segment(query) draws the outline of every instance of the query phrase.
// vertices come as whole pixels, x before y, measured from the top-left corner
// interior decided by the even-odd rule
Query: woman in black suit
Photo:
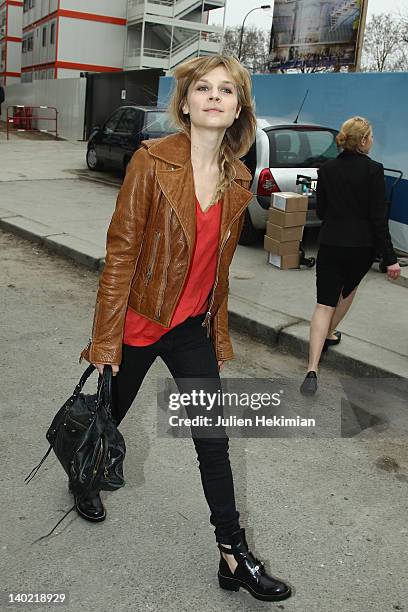
[[[373,134],[371,124],[363,117],[353,117],[344,122],[336,139],[337,145],[344,150],[335,158],[324,163],[318,172],[316,212],[319,218],[323,220],[319,235],[319,247],[316,264],[317,303],[311,320],[308,371],[300,389],[303,394],[314,394],[317,389],[317,370],[322,350],[341,341],[341,332],[334,331],[349,309],[359,284],[372,265],[377,251],[382,254],[389,278],[397,279],[401,271],[394,252],[388,226],[388,208],[385,197],[384,165],[371,159],[368,155],[373,143]]]

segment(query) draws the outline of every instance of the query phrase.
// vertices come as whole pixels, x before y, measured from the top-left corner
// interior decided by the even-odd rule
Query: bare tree
[[[408,71],[408,14],[402,14],[399,11],[396,18],[400,20],[402,37],[402,43],[398,55],[395,66],[395,70],[402,71]]]
[[[407,26],[404,33],[404,27],[401,19],[389,14],[373,15],[368,23],[366,27],[363,48],[362,71],[375,71],[382,72],[395,70],[397,65],[402,65],[404,60],[403,55],[403,46],[407,44],[404,41],[404,35],[408,38]]]
[[[253,26],[247,26],[244,30],[241,49],[240,60],[251,72],[267,72],[267,65],[269,49],[269,31]],[[241,30],[240,26],[226,28],[224,34],[223,52],[234,55],[238,57],[239,46]]]

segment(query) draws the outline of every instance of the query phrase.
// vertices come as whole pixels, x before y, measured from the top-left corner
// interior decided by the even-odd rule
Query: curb
[[[394,282],[399,285],[401,286],[408,287],[408,267],[402,267],[400,277],[396,280]]]
[[[384,348],[348,335],[342,332],[342,342],[338,345],[330,347],[326,352],[322,354],[320,363],[337,370],[342,373],[358,377],[407,379],[407,364],[408,360],[404,357]],[[310,327],[308,321],[303,321],[290,328],[282,330],[278,342],[279,346],[290,353],[304,356],[306,365],[309,351],[309,331]],[[390,363],[391,354],[393,369],[387,369],[384,364]]]
[[[229,293],[229,326],[239,333],[245,333],[267,345],[287,352],[297,357],[303,356],[307,362],[308,348],[309,322],[256,304],[239,296]],[[343,334],[347,339],[347,347],[341,344],[330,348],[327,352],[322,354],[321,363],[344,373],[359,377],[407,379],[407,358],[382,347]],[[95,272],[101,272],[105,261],[105,250],[93,244],[70,235],[53,232],[53,228],[18,215],[4,209],[0,209],[0,227],[8,232],[41,245],[49,251],[76,262]],[[392,354],[393,370],[386,369],[382,364],[389,363],[390,354]],[[367,355],[366,360],[362,359],[360,355]]]
[[[95,271],[101,268],[101,261],[104,261],[105,250],[91,243],[67,234],[55,231],[52,227],[26,218],[22,216],[13,214],[0,208],[0,228],[20,237],[45,247],[48,251],[65,257],[85,266],[89,269]]]
[[[91,243],[67,234],[60,234],[45,238],[44,244],[50,251],[66,257],[75,261],[94,271],[100,270],[100,262],[105,254],[105,250]]]
[[[250,302],[230,293],[228,302],[229,306],[229,326],[237,332],[245,333],[267,345],[289,353],[295,356],[304,358],[306,368],[309,348],[309,322],[303,319],[299,319],[288,315],[252,304],[250,315],[248,311]],[[342,373],[358,377],[406,379],[408,360],[404,357],[380,346],[363,341],[343,333],[342,340],[347,339],[346,343],[330,347],[327,352],[322,354],[320,363],[334,369]],[[393,369],[388,369],[383,365],[390,362],[391,353],[392,357]],[[360,355],[367,356],[364,360]]]

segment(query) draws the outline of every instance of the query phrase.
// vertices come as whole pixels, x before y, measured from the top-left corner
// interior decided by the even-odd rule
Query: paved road
[[[98,275],[8,234],[0,233],[2,335],[1,440],[2,521],[1,526],[2,590],[69,592],[70,602],[64,609],[106,612],[190,610],[196,608],[203,612],[275,609],[302,612],[385,612],[405,609],[408,598],[406,579],[408,533],[407,524],[408,453],[404,429],[404,389],[381,383],[380,391],[360,385],[352,390],[353,418],[348,419],[350,438],[343,439],[330,435],[317,439],[230,439],[230,453],[236,485],[237,503],[250,545],[266,563],[269,570],[293,584],[296,595],[281,604],[269,605],[252,599],[246,592],[230,593],[221,591],[216,580],[218,557],[192,442],[187,439],[166,439],[156,435],[156,378],[169,375],[160,359],[153,365],[129,414],[121,425],[128,447],[125,469],[127,485],[117,493],[102,493],[109,517],[103,524],[90,525],[72,512],[50,539],[32,543],[52,527],[72,503],[63,472],[52,454],[34,480],[26,487],[24,478],[47,450],[44,434],[53,415],[72,390],[84,368],[77,363],[77,354],[88,335]],[[224,371],[223,377],[289,377],[300,381],[304,367],[303,362],[233,332],[233,341],[237,357]],[[348,403],[339,380],[332,371],[324,369],[327,386],[321,389],[315,406],[338,415],[341,400]],[[359,434],[356,422],[366,429]]]

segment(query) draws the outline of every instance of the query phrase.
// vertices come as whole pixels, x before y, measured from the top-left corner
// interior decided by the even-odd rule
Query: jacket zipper
[[[155,234],[155,238],[153,246],[151,259],[148,267],[144,284],[146,285],[150,282],[152,275],[152,269],[155,262],[156,257],[157,253],[157,249],[160,236],[160,231],[156,230]]]
[[[183,290],[186,278],[187,278],[188,271],[190,267],[191,261],[191,257],[188,262],[187,268],[187,272],[185,277],[182,284],[181,282],[180,284],[180,288],[176,296],[175,303],[177,306],[178,300]]]
[[[229,227],[228,233],[220,248],[218,257],[218,261],[215,281],[208,310],[206,313],[202,326],[207,328],[207,338],[210,334],[210,323],[212,314],[211,311],[215,295],[215,292],[218,281],[219,270],[222,251],[225,245],[231,234],[231,231]],[[230,223],[230,227],[231,227],[236,218]]]
[[[173,210],[174,209],[170,208],[170,212],[166,218],[166,225],[167,239],[166,263],[161,285],[160,287],[159,294],[158,305],[156,309],[156,314],[155,318],[159,321],[164,297],[164,292],[167,281],[168,268],[170,261],[170,232],[171,218]]]

